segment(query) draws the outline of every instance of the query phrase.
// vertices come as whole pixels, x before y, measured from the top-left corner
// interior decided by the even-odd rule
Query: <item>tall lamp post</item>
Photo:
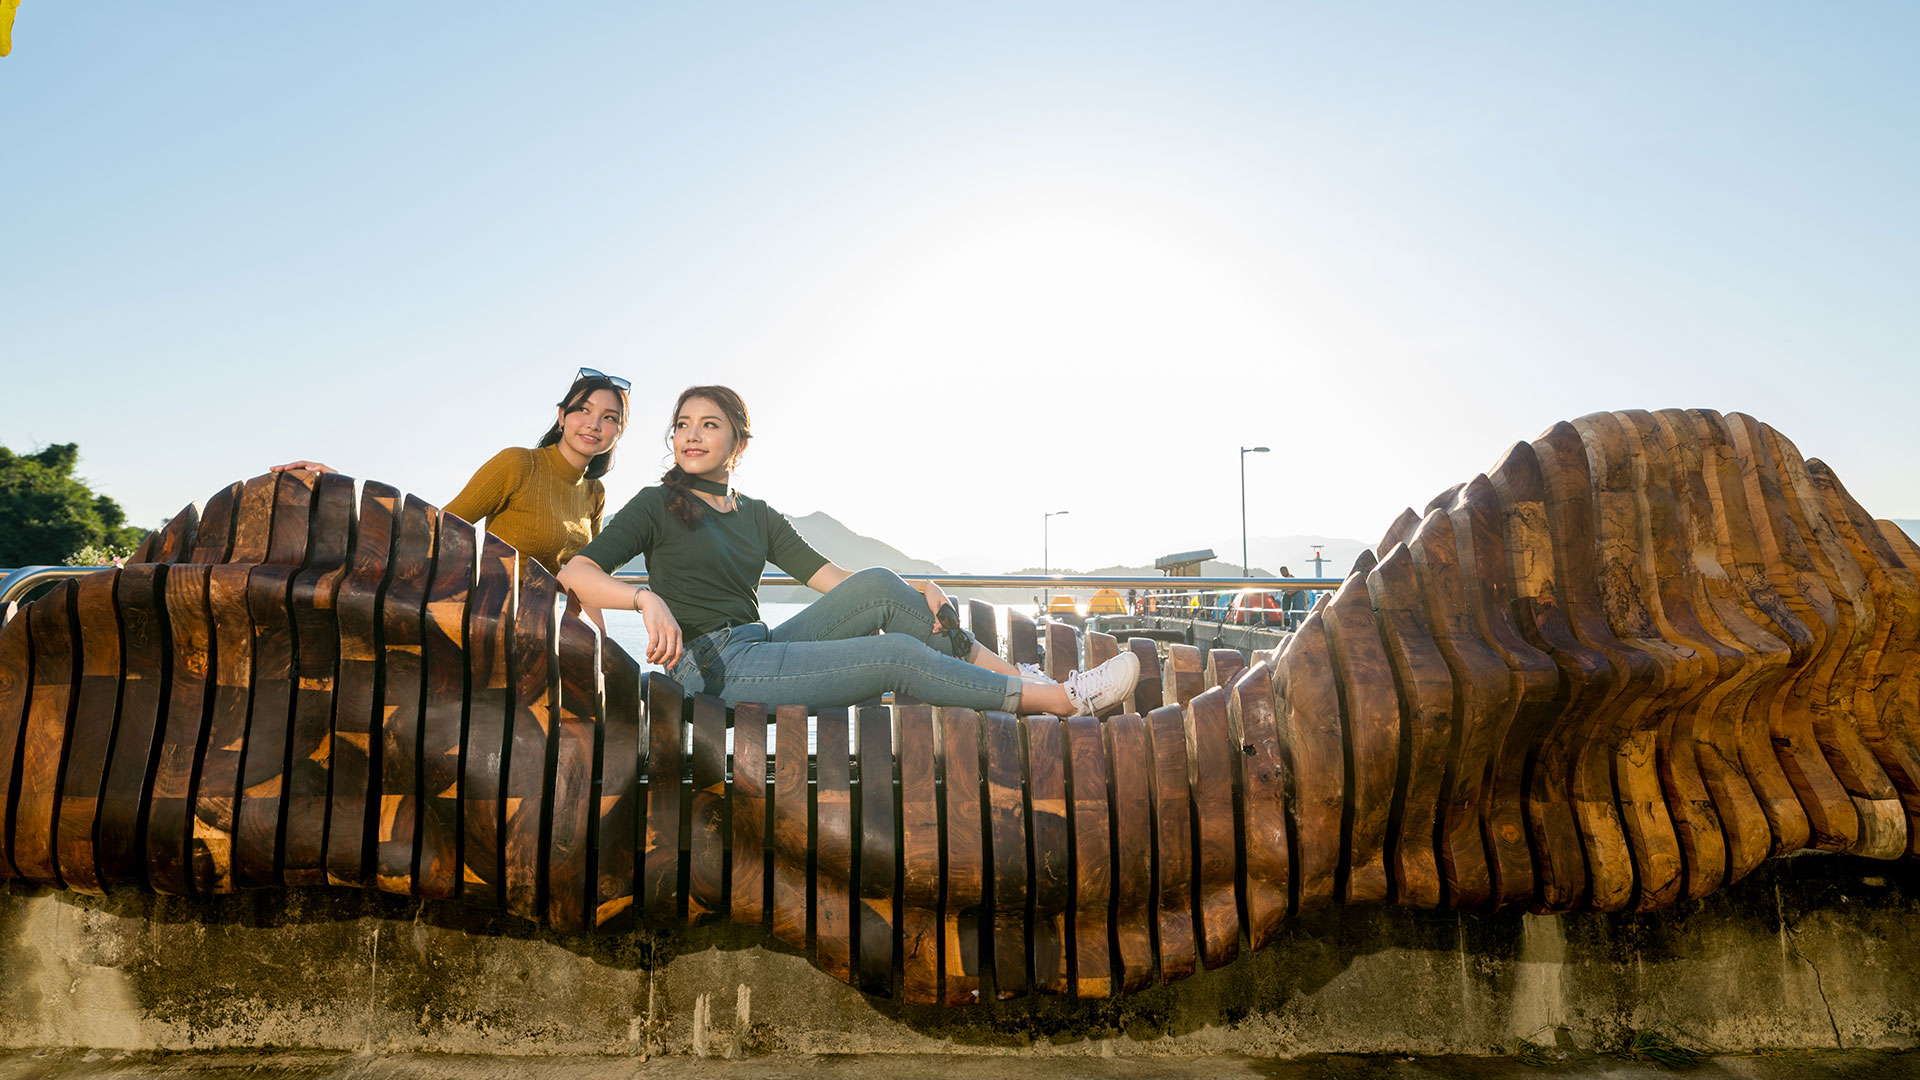
[[[1061,511],[1043,513],[1043,576],[1050,576],[1049,532],[1051,516],[1064,516],[1070,512],[1065,510]]]
[[[1241,516],[1243,547],[1243,577],[1250,577],[1248,561],[1246,512],[1245,459],[1246,453],[1270,453],[1270,448],[1263,446],[1239,448],[1241,499]]]

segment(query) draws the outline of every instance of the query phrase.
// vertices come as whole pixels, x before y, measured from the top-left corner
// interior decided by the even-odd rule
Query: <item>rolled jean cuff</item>
[[[1002,710],[1009,713],[1018,714],[1023,690],[1023,683],[1020,678],[1013,676],[1008,676],[1009,686]]]

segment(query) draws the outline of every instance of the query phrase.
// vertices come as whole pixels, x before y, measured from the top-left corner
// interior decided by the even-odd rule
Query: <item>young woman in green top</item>
[[[850,572],[817,553],[771,506],[732,490],[729,479],[751,436],[748,411],[737,394],[723,386],[697,386],[683,392],[675,406],[668,439],[675,463],[660,485],[641,490],[590,544],[561,568],[560,581],[590,609],[625,607],[642,613],[648,636],[646,659],[663,666],[685,688],[714,694],[731,703],[800,704],[821,707],[854,705],[892,690],[931,704],[1061,715],[1097,713],[1125,699],[1138,676],[1138,661],[1128,652],[1062,683],[1023,673],[952,625],[946,595],[931,581],[917,588],[883,567]],[[771,630],[759,619],[757,588],[764,565],[769,561],[825,596]],[[640,553],[646,556],[651,589],[620,582],[611,573]]]
[[[486,521],[487,530],[554,574],[599,532],[606,498],[600,478],[612,467],[614,450],[625,427],[629,411],[628,381],[583,367],[557,406],[555,422],[533,448],[513,447],[502,450],[482,466],[444,509],[470,522]],[[319,462],[303,461],[274,466],[274,471],[305,469],[322,473],[335,471]]]

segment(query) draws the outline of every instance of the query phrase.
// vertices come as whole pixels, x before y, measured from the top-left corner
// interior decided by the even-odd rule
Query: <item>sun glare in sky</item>
[[[1920,13],[1907,5],[1482,6],[1238,4],[572,5],[533,16],[519,4],[90,5],[29,2],[0,71],[7,237],[0,244],[0,445],[81,444],[81,473],[144,525],[276,462],[309,456],[444,502],[499,448],[537,439],[572,371],[583,364],[631,378],[635,414],[607,488],[615,505],[660,475],[665,410],[683,386],[721,381],[743,392],[756,424],[740,487],[795,516],[821,510],[916,557],[987,573],[1039,564],[1042,513],[1069,508],[1050,533],[1053,564],[1087,570],[1205,546],[1238,557],[1241,446],[1273,446],[1247,460],[1246,524],[1259,562],[1262,536],[1377,537],[1399,511],[1467,478],[1554,421],[1604,409],[1688,406],[1752,412],[1828,462],[1876,515],[1920,516],[1908,429],[1920,388],[1911,282],[1920,278],[1920,148],[1920,71],[1910,61]]]

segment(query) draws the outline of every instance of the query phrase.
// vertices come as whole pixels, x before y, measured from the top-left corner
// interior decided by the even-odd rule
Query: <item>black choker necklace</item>
[[[695,491],[723,497],[729,494],[731,489],[729,485],[696,477],[689,474],[687,478],[688,485]]]

